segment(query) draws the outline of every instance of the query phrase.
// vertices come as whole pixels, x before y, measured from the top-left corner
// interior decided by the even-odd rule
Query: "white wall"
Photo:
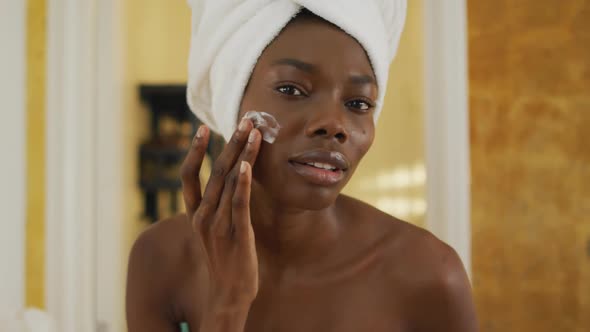
[[[466,0],[441,1],[437,0],[425,0],[425,95],[425,120],[427,175],[427,201],[428,209],[426,223],[428,229],[455,249],[461,258],[469,275],[471,268],[470,188],[470,168],[469,161],[470,145],[469,140],[467,52],[467,19]]]
[[[24,303],[25,216],[26,130],[25,124],[26,114],[25,94],[26,84],[25,66],[26,56],[25,44],[26,36],[25,30],[26,26],[26,1],[20,0],[1,0],[0,5],[0,43],[2,51],[0,53],[0,192],[0,210],[2,214],[0,225],[0,317],[11,314],[22,307]]]

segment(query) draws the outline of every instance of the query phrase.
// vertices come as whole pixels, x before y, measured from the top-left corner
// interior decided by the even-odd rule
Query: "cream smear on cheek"
[[[262,139],[270,144],[274,143],[278,135],[281,128],[276,119],[272,115],[265,112],[260,112],[252,110],[247,112],[243,117],[252,121],[256,129],[260,130],[262,135]]]

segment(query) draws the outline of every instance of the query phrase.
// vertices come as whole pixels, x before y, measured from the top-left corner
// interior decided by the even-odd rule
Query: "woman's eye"
[[[284,85],[286,86],[281,86],[277,88],[277,92],[278,91],[286,95],[295,96],[301,96],[304,94],[299,89],[294,86],[290,85]]]
[[[372,105],[365,101],[361,100],[352,100],[354,101],[347,102],[346,105],[348,107],[356,109],[365,111],[368,110],[372,108]]]

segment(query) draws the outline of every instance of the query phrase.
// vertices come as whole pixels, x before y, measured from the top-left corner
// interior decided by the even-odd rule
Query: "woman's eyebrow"
[[[309,73],[313,73],[317,71],[317,67],[315,65],[299,60],[291,58],[282,58],[277,60],[272,63],[273,66],[278,65],[286,65],[291,66],[305,72]],[[363,85],[370,84],[377,85],[375,78],[370,75],[351,75],[349,79],[350,83],[357,85]]]
[[[377,85],[375,78],[369,75],[352,75],[349,80],[351,84],[359,85],[363,85],[370,84]]]
[[[284,58],[277,60],[272,63],[274,65],[286,65],[294,67],[302,71],[309,72],[307,73],[312,73],[316,71],[316,66],[312,64],[301,61],[296,59],[288,58]]]

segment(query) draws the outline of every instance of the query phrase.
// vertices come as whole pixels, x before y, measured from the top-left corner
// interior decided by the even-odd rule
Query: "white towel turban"
[[[406,16],[406,0],[188,0],[193,12],[191,45],[189,59],[189,74],[187,94],[188,105],[201,121],[228,140],[234,131],[243,94],[252,72],[260,55],[278,34],[303,7],[326,20],[334,24],[353,37],[365,48],[377,78],[379,92],[374,118],[376,122],[381,111],[387,83],[389,67],[396,53]]]

